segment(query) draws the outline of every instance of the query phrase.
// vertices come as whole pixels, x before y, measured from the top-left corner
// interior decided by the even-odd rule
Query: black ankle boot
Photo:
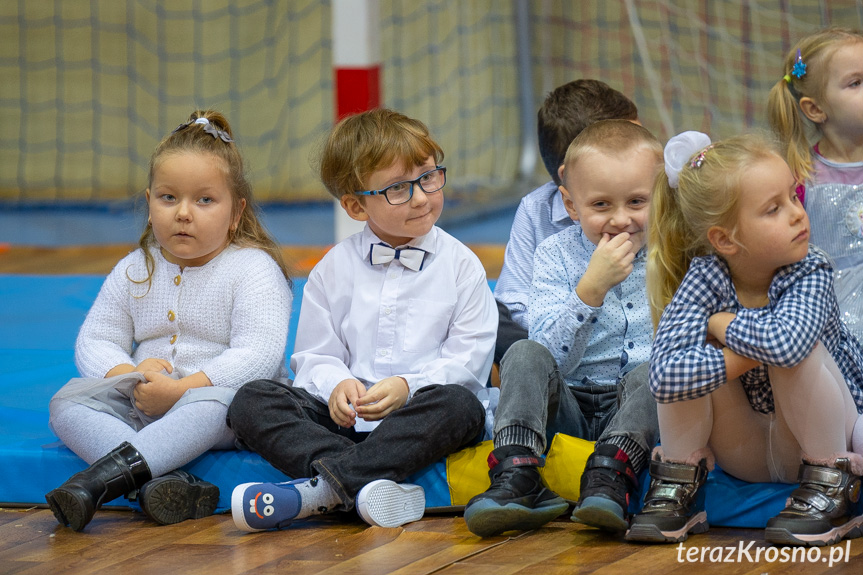
[[[72,476],[62,485],[46,495],[46,500],[59,523],[78,531],[82,530],[91,520],[96,510],[102,505],[141,487],[151,479],[151,472],[146,462],[138,451],[130,444],[125,442],[84,470]]]
[[[143,511],[149,518],[162,525],[174,524],[189,519],[198,519],[212,515],[217,507],[220,493],[218,487],[183,470],[175,470],[146,483],[139,491],[139,502]]]

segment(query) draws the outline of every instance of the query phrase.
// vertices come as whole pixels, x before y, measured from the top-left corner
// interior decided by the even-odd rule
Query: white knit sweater
[[[182,377],[202,370],[214,385],[236,388],[253,379],[286,377],[285,352],[293,294],[277,264],[263,250],[230,246],[212,260],[201,267],[180,267],[165,260],[157,248],[152,251],[156,263],[149,292],[147,282],[136,284],[131,279],[140,280],[146,277],[144,254],[139,248],[119,262],[107,278],[78,335],[75,352],[76,365],[82,377],[104,377],[109,370],[120,364],[136,365],[146,358],[160,358],[169,360]]]

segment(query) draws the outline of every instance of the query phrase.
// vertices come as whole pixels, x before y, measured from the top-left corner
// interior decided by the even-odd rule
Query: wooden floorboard
[[[763,542],[761,530],[715,528],[703,535],[694,536],[682,546],[629,544],[616,537],[561,519],[531,533],[515,533],[484,539],[471,535],[460,515],[433,515],[401,528],[366,527],[360,520],[347,514],[300,523],[294,528],[279,532],[245,533],[236,529],[229,515],[225,514],[169,526],[156,526],[139,513],[125,510],[100,511],[83,533],[59,526],[47,509],[15,510],[0,510],[0,573],[21,575],[63,573],[96,575],[118,573],[133,575],[176,573],[196,575],[321,575],[404,574],[477,575],[598,573],[644,575],[703,573],[789,575],[794,573],[859,574],[863,565],[863,540],[859,539],[815,551],[824,560],[808,561],[800,550],[796,562],[781,562],[781,550]],[[735,549],[730,562],[711,561],[709,556],[722,548]],[[692,547],[697,555],[706,549],[704,560],[685,561],[686,551]],[[829,565],[831,555],[842,562]],[[772,562],[765,552],[777,553]],[[752,560],[738,550],[746,548]]]

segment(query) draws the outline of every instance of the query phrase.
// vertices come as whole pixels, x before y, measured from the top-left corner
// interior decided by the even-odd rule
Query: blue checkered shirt
[[[769,304],[761,308],[743,308],[737,300],[727,264],[715,255],[695,258],[671,302],[665,309],[657,331],[650,360],[650,388],[659,403],[668,403],[697,398],[710,393],[726,382],[725,362],[721,350],[706,344],[708,319],[712,314],[724,311],[737,314],[726,330],[726,346],[740,355],[763,362],[760,366],[743,374],[740,379],[753,409],[765,413],[774,412],[774,402],[766,365],[785,367],[794,366],[808,356],[818,341],[822,342],[843,373],[859,412],[863,412],[863,350],[841,321],[833,289],[833,269],[823,252],[810,245],[809,254],[800,262],[781,268],[775,276],[768,291]]]
[[[579,298],[574,290],[585,272],[596,247],[585,235],[580,224],[576,223],[543,241],[536,250],[529,311],[529,338],[542,344],[552,353],[566,383],[571,386],[596,384],[615,385],[626,373],[649,359],[653,332],[646,295],[646,249],[642,247],[633,262],[633,270],[628,277],[607,293],[601,307],[591,307]]]
[[[573,222],[566,210],[557,186],[552,180],[523,197],[515,215],[505,253],[504,263],[494,290],[495,298],[509,308],[513,319],[526,330],[528,329],[527,311],[534,264],[534,253],[538,245],[547,238],[571,226]]]

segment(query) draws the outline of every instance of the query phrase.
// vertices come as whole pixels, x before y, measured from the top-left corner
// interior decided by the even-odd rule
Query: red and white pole
[[[347,116],[379,107],[381,103],[381,65],[379,30],[380,13],[378,0],[332,0],[332,24],[335,106],[335,121]],[[363,229],[364,223],[351,220],[337,204],[335,211],[335,242],[339,241]]]

